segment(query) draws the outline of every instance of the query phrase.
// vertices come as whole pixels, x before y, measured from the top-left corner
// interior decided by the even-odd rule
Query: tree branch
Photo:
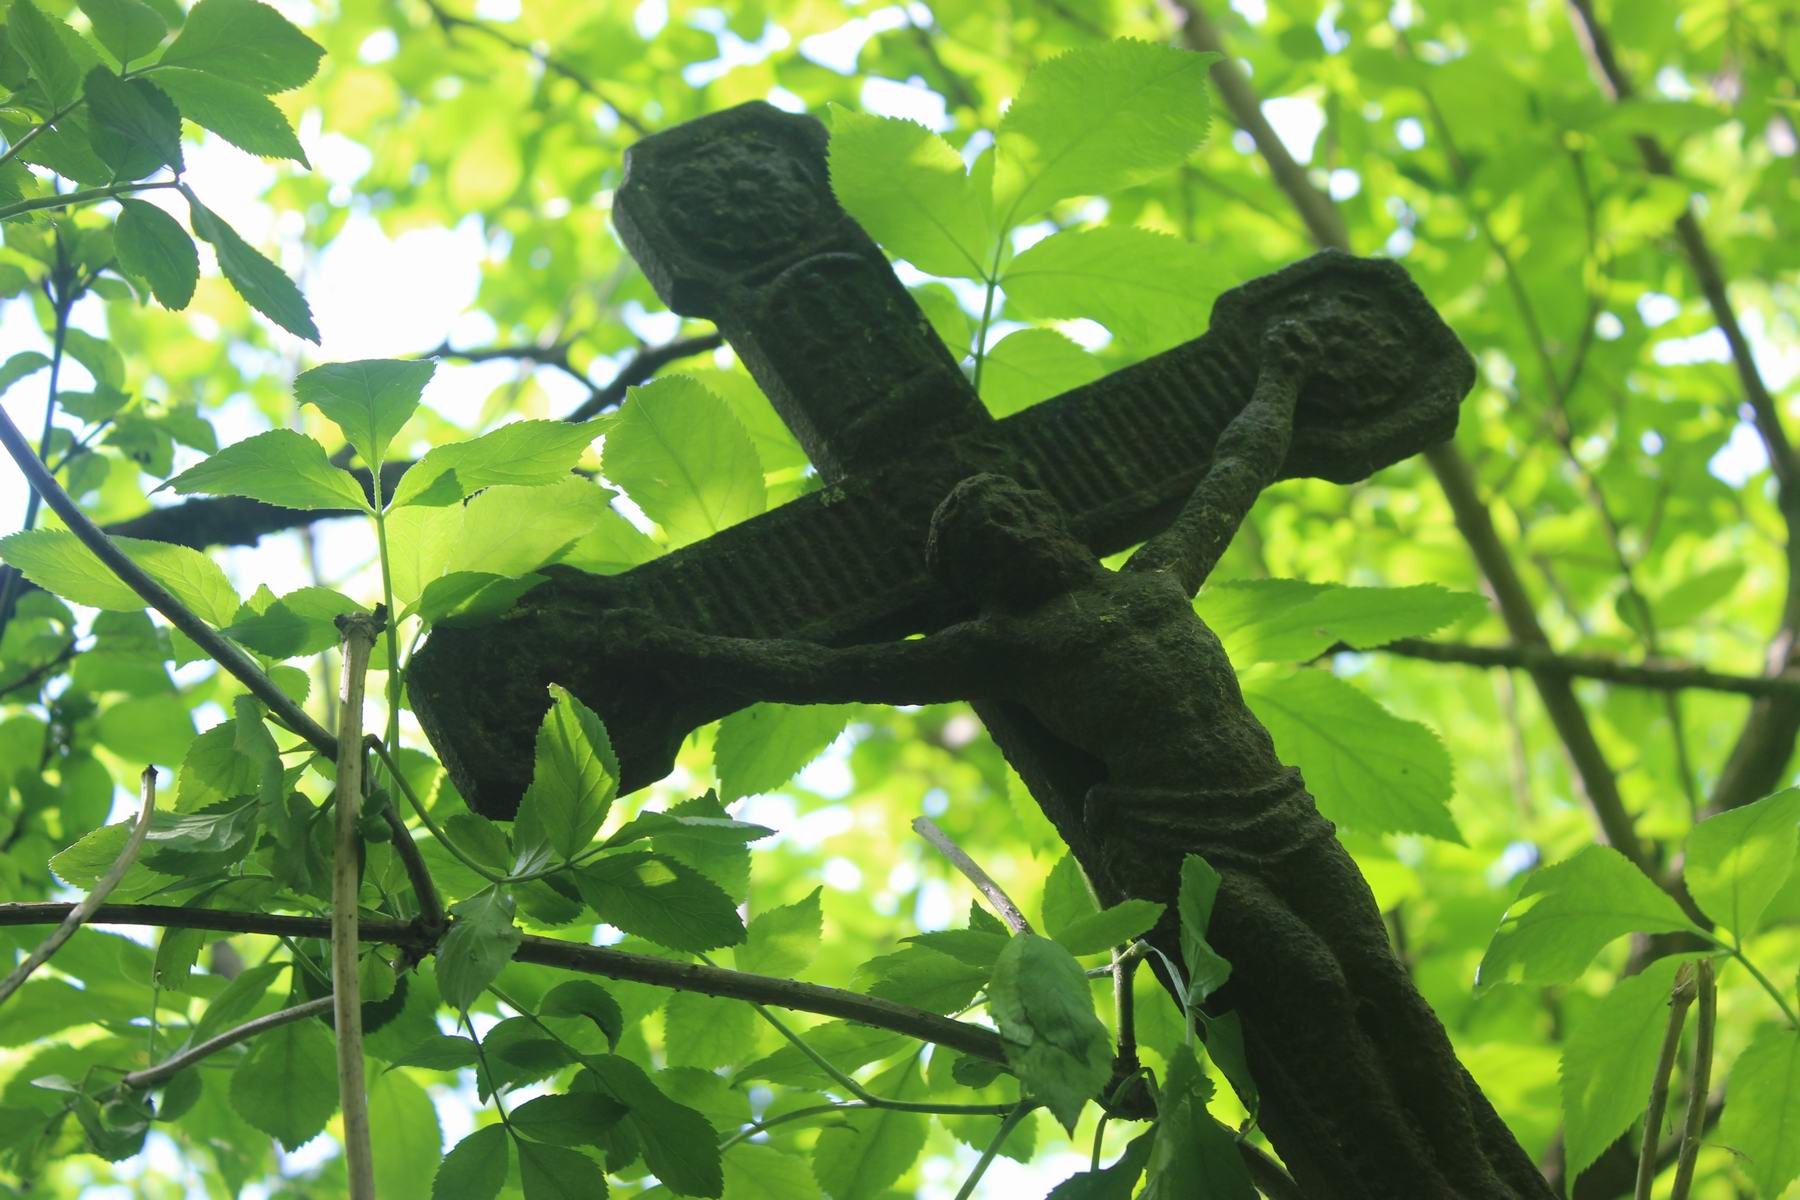
[[[1261,101],[1227,50],[1218,31],[1197,0],[1171,0],[1185,19],[1179,33],[1191,48],[1225,55],[1211,67],[1212,78],[1233,120],[1250,134],[1278,186],[1287,196],[1317,245],[1350,250],[1347,228],[1328,196],[1316,189],[1261,113]],[[1547,648],[1549,644],[1526,589],[1477,491],[1472,468],[1453,442],[1428,448],[1424,455],[1448,501],[1456,523],[1495,596],[1501,615],[1516,643]],[[1566,676],[1531,670],[1531,676],[1554,728],[1558,732],[1603,837],[1638,865],[1647,865],[1616,780]]]
[[[341,632],[341,676],[338,725],[340,737],[335,784],[336,811],[331,894],[331,965],[338,1079],[347,1178],[351,1200],[375,1200],[375,1186],[364,1062],[359,969],[358,905],[362,843],[360,823],[365,753],[362,743],[366,675],[379,624],[386,625],[386,615],[378,605],[376,617],[358,612],[337,619]]]
[[[893,1031],[991,1061],[1005,1063],[999,1037],[992,1030],[875,997],[826,986],[665,959],[527,934],[513,959],[517,961],[678,990],[744,1000],[844,1019]],[[94,923],[149,926],[311,938],[329,938],[329,919],[148,904],[101,905],[90,918]],[[358,931],[362,940],[406,947],[424,954],[435,947],[434,935],[407,921],[363,920]],[[56,923],[66,917],[74,905],[53,902],[0,904],[0,927]]]
[[[1485,646],[1412,639],[1401,639],[1369,650],[1416,659],[1488,668],[1519,669],[1571,678],[1590,678],[1627,686],[1659,691],[1708,690],[1757,697],[1782,697],[1800,700],[1800,668],[1777,676],[1757,676],[1720,673],[1703,667],[1670,660],[1653,660],[1629,664],[1606,656],[1558,653],[1540,645]],[[1355,650],[1339,642],[1324,653],[1329,654]]]
[[[1021,911],[997,882],[928,817],[921,816],[913,819],[912,826],[915,832],[939,851],[984,895],[1015,934],[1032,934],[1031,926]]]

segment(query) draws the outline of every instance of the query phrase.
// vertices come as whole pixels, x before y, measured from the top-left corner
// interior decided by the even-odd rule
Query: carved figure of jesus
[[[1370,1032],[1441,1047],[1448,1036],[1392,952],[1373,895],[1294,771],[1281,765],[1268,734],[1245,705],[1231,663],[1191,603],[1262,489],[1276,479],[1288,450],[1297,398],[1324,351],[1302,324],[1285,320],[1269,330],[1253,398],[1222,434],[1213,462],[1173,523],[1138,549],[1118,572],[1107,569],[1073,536],[1053,499],[1001,475],[976,475],[955,486],[932,518],[926,558],[940,584],[973,603],[976,616],[923,638],[836,648],[801,641],[707,636],[659,623],[643,611],[617,610],[601,618],[610,642],[646,670],[676,670],[751,702],[913,704],[988,699],[1017,701],[1051,733],[1101,764],[1105,778],[1086,795],[1083,822],[1118,893],[1162,901],[1170,910],[1151,940],[1176,954],[1174,903],[1184,856],[1200,853],[1222,876],[1208,939],[1233,966],[1230,980],[1208,1006],[1244,1011],[1248,1064],[1262,1094],[1284,1097],[1266,1116],[1312,1109],[1308,1096],[1361,1093],[1360,1104],[1335,1104],[1334,1153],[1358,1162],[1410,1163],[1418,1197],[1507,1200],[1548,1195],[1541,1178],[1451,1053],[1422,1053],[1409,1063],[1376,1054]],[[1309,1077],[1293,1078],[1259,1049],[1286,1044],[1285,1061],[1309,1063]],[[1299,1180],[1309,1176],[1306,1162],[1288,1162]],[[1466,1154],[1470,1144],[1486,1145],[1485,1161]]]

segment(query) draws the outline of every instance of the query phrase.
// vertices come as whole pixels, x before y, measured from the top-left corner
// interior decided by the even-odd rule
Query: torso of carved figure
[[[1268,734],[1246,707],[1231,665],[1217,637],[1197,615],[1179,582],[1162,572],[1103,572],[1029,610],[988,612],[982,620],[1001,643],[1010,646],[1008,695],[1024,704],[1053,733],[1105,763],[1112,783],[1160,788],[1247,789],[1265,785],[1282,770]]]

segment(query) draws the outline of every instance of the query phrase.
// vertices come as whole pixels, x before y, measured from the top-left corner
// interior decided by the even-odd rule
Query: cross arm
[[[1279,477],[1291,443],[1297,399],[1319,349],[1317,341],[1298,321],[1281,321],[1265,335],[1261,369],[1250,403],[1229,423],[1221,435],[1210,466],[1173,522],[1129,558],[1125,570],[1172,573],[1190,596],[1198,592],[1262,490]]]

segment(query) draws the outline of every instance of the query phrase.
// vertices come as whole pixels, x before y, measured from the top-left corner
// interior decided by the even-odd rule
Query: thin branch
[[[182,1071],[213,1055],[260,1034],[289,1023],[324,1014],[332,1009],[333,997],[327,996],[277,1011],[233,1027],[204,1042],[188,1048],[153,1066],[127,1074],[120,1079],[119,1086],[131,1090],[142,1090],[157,1087]]]
[[[912,829],[942,853],[986,897],[1009,927],[1017,934],[1029,934],[1033,932],[1027,919],[998,883],[928,817],[920,816],[913,820]]]
[[[42,664],[29,670],[12,682],[0,683],[0,696],[4,696],[20,689],[38,682],[77,655],[77,639],[71,638],[54,657]]]
[[[998,1035],[989,1029],[878,998],[832,987],[665,959],[527,934],[514,957],[516,961],[703,994],[753,1001],[792,1010],[818,1013],[890,1030],[994,1062],[1005,1062]],[[329,938],[330,922],[323,918],[146,904],[103,905],[89,918],[96,923],[181,928],[305,938]],[[434,936],[410,922],[377,919],[359,922],[360,939],[428,952],[435,946]],[[66,917],[73,905],[31,902],[0,905],[0,927],[54,923]]]
[[[149,831],[155,810],[157,776],[153,767],[146,767],[141,777],[142,805],[139,816],[117,858],[84,898],[72,906],[56,929],[0,982],[0,1004],[4,1004],[34,972],[54,955],[94,913],[102,908],[106,897],[123,879],[137,858]]]
[[[572,422],[583,421],[623,402],[629,388],[644,383],[669,363],[685,358],[712,352],[724,343],[723,335],[715,333],[679,339],[661,345],[642,348],[622,366],[611,381],[595,389],[589,398],[563,419]]]
[[[1001,1122],[995,1133],[956,1195],[955,1200],[968,1200],[998,1153],[1003,1143],[1011,1134],[1020,1121],[1031,1112],[1035,1105],[1029,1102],[1021,1101]]]
[[[1632,663],[1598,655],[1558,653],[1540,645],[1487,646],[1402,638],[1371,650],[1421,660],[1489,668],[1516,669],[1571,678],[1589,678],[1631,687],[1657,691],[1704,690],[1758,697],[1778,696],[1800,700],[1800,668],[1777,676],[1756,676],[1723,673],[1675,660],[1654,660]],[[1341,643],[1324,652],[1330,654],[1353,649]]]
[[[1687,1200],[1692,1185],[1699,1146],[1707,1124],[1708,1096],[1713,1056],[1717,1013],[1717,996],[1713,965],[1711,959],[1702,959],[1695,965],[1698,1006],[1694,1064],[1690,1073],[1686,1112],[1676,1171],[1669,1200]]]
[[[1659,1132],[1666,1107],[1671,1076],[1678,1050],[1687,1012],[1695,997],[1695,981],[1692,964],[1683,964],[1678,973],[1668,1002],[1670,1011],[1663,1040],[1655,1066],[1646,1114],[1633,1200],[1650,1200],[1653,1185],[1658,1169]]]
[[[359,966],[358,907],[362,843],[360,828],[365,754],[362,739],[366,675],[376,636],[377,617],[358,612],[339,619],[342,664],[337,726],[340,736],[335,785],[336,812],[331,899],[331,966],[336,1034],[336,1052],[347,1179],[351,1200],[376,1200],[363,1051]]]

